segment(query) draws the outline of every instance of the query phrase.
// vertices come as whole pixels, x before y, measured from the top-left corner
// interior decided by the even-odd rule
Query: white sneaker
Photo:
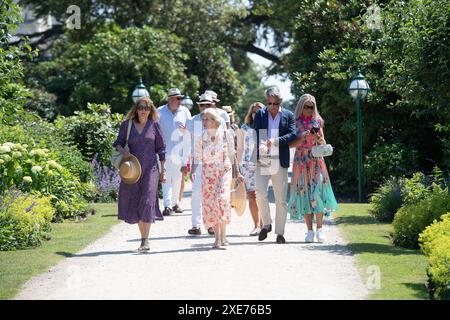
[[[316,235],[317,241],[320,243],[324,243],[326,241],[326,237],[322,229],[323,228],[319,228],[318,230],[317,228]]]
[[[309,243],[314,242],[314,238],[315,234],[313,230],[309,230],[306,234],[305,242]]]

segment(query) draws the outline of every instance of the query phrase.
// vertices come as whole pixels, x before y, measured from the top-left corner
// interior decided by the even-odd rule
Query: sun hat
[[[212,104],[213,102],[213,97],[212,99],[211,95],[205,93],[203,94],[199,97],[199,99],[200,101],[196,103],[200,105],[201,104]]]
[[[234,114],[234,112],[231,106],[222,106],[222,109],[228,113],[229,114]]]
[[[235,184],[234,183],[235,187],[232,191],[231,194],[231,205],[234,209],[235,211],[238,216],[242,216],[244,214],[246,207],[246,192],[244,183],[238,180],[237,180]]]
[[[218,98],[218,97],[217,93],[211,90],[207,90],[203,93],[210,95],[212,98],[213,102],[220,102],[220,100],[216,98]]]
[[[179,97],[183,98],[184,97],[181,93],[181,91],[177,88],[172,88],[170,89],[169,89],[167,94],[168,98],[173,97]]]
[[[119,174],[123,182],[127,184],[133,184],[139,181],[142,171],[140,163],[138,159],[133,155],[131,155],[131,157],[126,159],[124,158],[121,160],[119,168]]]

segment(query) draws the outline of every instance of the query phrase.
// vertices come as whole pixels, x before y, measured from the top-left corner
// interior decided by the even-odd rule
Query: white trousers
[[[163,194],[163,198],[164,208],[168,207],[171,208],[179,203],[179,194],[181,186],[181,181],[182,177],[181,168],[182,167],[180,161],[171,161],[170,157],[166,157],[166,164],[165,162],[166,170],[166,182],[162,184]]]
[[[256,170],[256,198],[257,204],[261,217],[263,227],[272,224],[272,220],[269,207],[268,190],[269,182],[271,179],[274,193],[276,206],[275,225],[275,233],[278,235],[284,235],[287,216],[287,210],[288,172],[288,168],[282,168],[278,160],[271,159],[272,164],[270,168],[261,167],[258,163]]]
[[[195,179],[192,186],[191,209],[192,207],[192,227],[200,228],[202,223],[202,166],[200,163],[197,167],[195,174]]]

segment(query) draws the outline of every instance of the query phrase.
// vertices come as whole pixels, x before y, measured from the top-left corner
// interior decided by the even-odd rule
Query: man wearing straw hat
[[[192,213],[192,228],[188,230],[188,235],[201,235],[202,201],[201,178],[202,168],[202,164],[199,162],[195,174],[197,178],[194,181],[192,187],[191,205]],[[191,119],[187,127],[191,135],[191,155],[194,155],[194,144],[195,138],[200,137],[203,133],[203,125],[201,117],[201,113],[206,109],[212,107],[213,99],[209,94],[204,93],[200,97],[197,103],[200,112]],[[226,126],[225,122],[221,117],[221,124],[219,129],[226,130]],[[212,236],[213,232],[211,227],[208,231]],[[195,164],[191,163],[191,168],[193,168]]]
[[[174,212],[181,214],[182,210],[179,204],[179,197],[182,175],[187,172],[187,161],[189,153],[189,135],[186,129],[186,123],[190,120],[191,116],[189,109],[181,105],[183,96],[178,88],[170,88],[167,93],[168,99],[168,103],[158,108],[163,136],[166,147],[166,182],[162,184],[163,190],[163,196],[164,208],[163,215],[170,215]]]

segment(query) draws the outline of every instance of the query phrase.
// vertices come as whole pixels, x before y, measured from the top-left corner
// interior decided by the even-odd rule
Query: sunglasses
[[[279,106],[281,104],[277,103],[268,103],[269,106],[273,106],[271,105],[275,106]]]
[[[314,106],[306,105],[305,104],[304,109],[306,109],[309,110],[307,109],[313,110],[314,108]]]
[[[149,111],[150,109],[150,107],[146,105],[138,105],[137,108],[137,110],[142,110]]]

